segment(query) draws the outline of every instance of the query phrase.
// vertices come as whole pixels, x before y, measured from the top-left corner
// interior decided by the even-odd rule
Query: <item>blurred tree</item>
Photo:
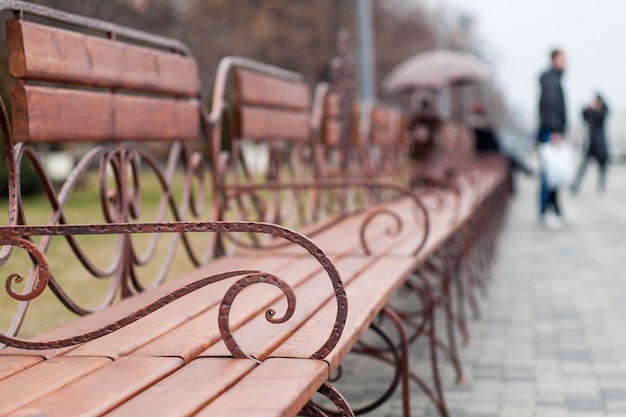
[[[419,3],[394,0],[380,1],[374,2],[376,65],[376,72],[380,81],[387,74],[399,63],[405,59],[420,52],[436,48],[436,29],[431,12],[427,10]]]
[[[211,87],[218,61],[226,55],[241,55],[301,72],[311,84],[328,79],[328,65],[336,51],[337,32],[345,28],[356,37],[356,0],[153,0],[84,0],[79,2],[63,0],[32,0],[32,2],[78,14],[97,18],[167,36],[179,38],[189,46],[198,60],[206,89]],[[435,29],[427,11],[420,3],[395,0],[376,0],[374,4],[377,73],[383,75],[404,58],[435,45]]]
[[[289,0],[239,0],[235,2],[227,0],[189,0],[182,19],[186,22],[186,32],[184,38],[196,53],[204,74],[210,76],[204,80],[210,85],[218,62],[225,55],[240,55],[301,72],[311,84],[323,79],[327,79],[328,65],[336,50],[336,36],[340,28],[353,28],[352,5],[350,0],[300,0],[296,2]]]

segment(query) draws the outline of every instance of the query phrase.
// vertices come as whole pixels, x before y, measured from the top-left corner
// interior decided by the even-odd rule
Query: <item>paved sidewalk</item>
[[[574,198],[567,190],[561,193],[562,206],[573,224],[559,231],[546,230],[539,227],[536,211],[537,180],[518,177],[519,190],[512,202],[488,296],[482,300],[483,318],[470,321],[472,345],[460,348],[466,377],[465,384],[454,385],[451,367],[442,360],[448,405],[453,417],[619,417],[626,417],[626,166],[610,166],[607,193],[599,196],[595,189],[596,169],[591,165],[578,195]],[[412,385],[412,409],[415,416],[438,416],[417,386]],[[413,368],[426,377],[430,370],[424,346],[419,344],[412,349]],[[369,415],[380,416],[401,416],[401,403],[396,393],[394,399]],[[383,381],[385,368],[363,361],[356,375],[369,374]],[[346,395],[358,395],[363,386],[353,386]],[[376,390],[370,386],[359,395],[367,396]]]

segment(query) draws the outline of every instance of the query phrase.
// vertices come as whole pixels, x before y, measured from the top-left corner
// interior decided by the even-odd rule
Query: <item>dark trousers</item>
[[[582,160],[580,165],[575,179],[573,183],[571,188],[573,193],[576,193],[578,190],[583,177],[586,170],[587,165],[592,156],[587,154]],[[604,191],[606,183],[606,161],[603,159],[594,158],[597,160],[599,168],[598,187],[598,191]]]
[[[542,176],[540,188],[540,213],[542,217],[543,217],[548,209],[552,209],[556,215],[560,216],[561,212],[560,207],[558,201],[558,193],[556,188],[550,188],[547,184],[544,174]]]

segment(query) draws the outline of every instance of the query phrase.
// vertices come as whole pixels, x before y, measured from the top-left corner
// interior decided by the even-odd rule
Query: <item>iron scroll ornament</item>
[[[189,233],[210,232],[217,233],[238,232],[267,234],[287,240],[302,247],[320,263],[327,273],[331,281],[338,306],[334,324],[327,340],[308,358],[313,359],[322,359],[330,353],[338,342],[344,328],[347,315],[347,298],[344,286],[335,266],[323,251],[304,235],[278,225],[267,223],[239,222],[174,222],[170,223],[136,223],[89,225],[8,226],[0,227],[0,244],[25,248],[31,255],[39,271],[38,280],[33,291],[26,296],[36,296],[39,290],[46,287],[50,274],[45,258],[27,238],[34,236],[53,236],[97,234],[164,233]],[[267,310],[265,314],[267,320],[272,323],[280,323],[289,319],[295,308],[295,294],[284,281],[273,275],[254,270],[241,270],[228,272],[207,277],[173,291],[165,296],[125,317],[101,328],[79,335],[57,340],[43,341],[30,341],[0,333],[0,343],[13,347],[34,350],[42,350],[73,346],[93,340],[118,330],[140,319],[183,296],[218,281],[238,276],[243,276],[227,292],[220,306],[220,315],[218,319],[221,335],[232,355],[237,358],[248,358],[241,350],[232,335],[228,321],[231,302],[243,288],[256,283],[264,283],[276,286],[285,294],[288,304],[286,313],[281,317],[275,317],[275,311]],[[19,274],[10,274],[5,283],[10,295],[16,293],[11,289],[11,284],[20,280]]]
[[[414,190],[403,185],[391,182],[364,180],[349,180],[347,181],[325,181],[303,182],[290,182],[286,183],[268,182],[263,184],[243,185],[238,185],[224,188],[234,192],[235,196],[241,193],[251,193],[261,190],[277,190],[288,189],[292,190],[311,189],[338,189],[361,188],[373,190],[389,190],[410,199],[421,216],[423,224],[423,231],[415,248],[412,252],[412,256],[417,256],[426,243],[430,229],[430,221],[429,210]],[[370,213],[363,222],[359,234],[363,250],[366,255],[371,255],[372,251],[367,241],[366,230],[375,217],[383,215],[391,217],[395,224],[386,233],[390,236],[398,236],[402,229],[402,220],[396,213],[386,208],[380,208]],[[335,223],[330,222],[328,226],[308,232],[309,236],[313,236]],[[283,245],[268,245],[264,247],[253,247],[257,249],[277,249]],[[344,213],[344,215],[361,213],[359,209],[352,213]],[[336,221],[342,220],[344,216],[339,216]]]

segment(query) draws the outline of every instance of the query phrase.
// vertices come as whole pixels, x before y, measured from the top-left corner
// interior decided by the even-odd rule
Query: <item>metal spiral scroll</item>
[[[338,307],[335,320],[328,338],[309,358],[314,359],[321,359],[327,356],[337,344],[344,328],[347,315],[347,299],[344,287],[336,267],[323,251],[304,235],[281,226],[267,223],[235,222],[174,222],[170,223],[150,223],[83,225],[13,226],[0,226],[0,244],[26,247],[40,270],[40,279],[36,287],[38,292],[46,286],[47,266],[44,254],[26,240],[32,236],[118,234],[143,233],[182,233],[203,232],[224,233],[228,232],[269,234],[290,241],[302,247],[316,259],[326,271],[333,286]],[[275,313],[270,310],[266,312],[267,319],[273,323],[279,323],[289,319],[295,307],[295,297],[292,290],[281,280],[273,275],[254,271],[243,270],[228,272],[207,277],[176,290],[145,307],[115,322],[96,330],[64,339],[45,341],[31,341],[12,337],[0,332],[0,343],[19,348],[38,350],[58,348],[76,345],[95,339],[115,331],[143,317],[181,297],[207,285],[228,278],[245,275],[228,290],[220,306],[220,332],[234,357],[246,357],[234,341],[228,323],[228,313],[233,300],[242,289],[254,283],[266,283],[277,286],[287,297],[288,305],[287,312],[281,317],[274,317]],[[12,274],[7,282],[8,287],[19,276]]]
[[[240,193],[251,193],[255,191],[289,189],[293,190],[306,189],[344,189],[357,188],[380,189],[387,189],[395,191],[399,194],[409,198],[414,204],[423,216],[423,233],[420,241],[412,254],[417,255],[424,246],[428,237],[430,228],[429,211],[418,195],[416,195],[414,191],[407,187],[396,183],[373,181],[368,180],[360,181],[325,181],[305,182],[283,183],[271,183],[248,185],[237,185],[236,190]],[[363,222],[362,229],[366,227],[372,221],[368,218]],[[387,214],[397,217],[396,222],[399,218],[397,214],[391,214],[387,209]],[[362,211],[356,209],[353,214],[357,214]],[[364,247],[366,254],[369,249],[365,245]],[[380,214],[385,209],[381,209],[376,215]],[[365,232],[361,229],[361,236]]]
[[[378,209],[371,213],[367,217],[363,222],[361,226],[360,233],[360,238],[361,244],[366,255],[371,256],[372,252],[367,241],[366,235],[366,231],[368,227],[374,219],[382,215],[388,216],[395,220],[394,227],[390,227],[385,230],[385,235],[392,237],[397,237],[402,230],[403,225],[402,220],[398,214],[394,212],[389,209]]]
[[[253,284],[262,283],[273,285],[280,289],[286,297],[288,305],[285,314],[281,317],[275,317],[276,313],[273,309],[266,310],[265,315],[266,320],[273,324],[283,323],[290,319],[295,311],[296,300],[294,291],[283,281],[279,278],[271,274],[265,273],[253,273],[239,280],[229,288],[224,297],[220,306],[218,320],[221,335],[224,342],[235,358],[245,358],[247,357],[241,350],[239,346],[233,337],[230,322],[230,312],[233,301],[240,292],[247,287]]]
[[[44,291],[48,284],[50,275],[47,261],[43,253],[39,250],[35,244],[28,240],[17,237],[7,237],[0,235],[0,245],[4,245],[14,247],[18,247],[27,251],[29,255],[35,264],[38,272],[37,279],[32,288],[28,288],[26,293],[21,294],[14,291],[12,287],[12,283],[20,283],[24,281],[24,277],[18,273],[13,273],[8,276],[5,282],[5,288],[8,295],[12,298],[18,301],[29,301],[35,299]]]
[[[411,199],[423,216],[423,233],[417,247],[412,254],[417,255],[424,246],[428,237],[430,228],[429,211],[420,198],[416,195],[414,191],[402,185],[392,183],[368,182],[363,185],[369,188],[391,189]],[[360,235],[362,244],[364,251],[367,255],[372,255],[365,237],[367,228],[374,218],[384,214],[392,217],[396,222],[396,229],[387,229],[387,235],[392,236],[396,236],[400,234],[403,224],[399,215],[387,208],[382,208],[375,211],[365,219],[361,226]]]

